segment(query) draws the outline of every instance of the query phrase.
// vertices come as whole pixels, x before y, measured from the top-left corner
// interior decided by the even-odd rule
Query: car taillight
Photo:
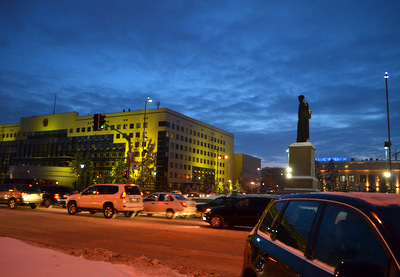
[[[125,198],[127,194],[126,193],[125,191],[121,193],[121,198]]]
[[[43,197],[44,193],[40,193],[40,196]]]
[[[54,198],[57,199],[61,198],[60,197],[59,194],[54,194]]]
[[[187,202],[181,202],[181,204],[183,207],[187,207]]]
[[[28,194],[24,192],[21,193],[22,196],[26,196]]]

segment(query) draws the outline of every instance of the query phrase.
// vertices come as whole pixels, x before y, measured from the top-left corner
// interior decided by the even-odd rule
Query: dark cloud
[[[298,95],[304,94],[314,112],[310,123],[311,141],[317,148],[316,153],[318,157],[344,156],[358,158],[384,158],[383,144],[387,136],[384,72],[389,71],[389,93],[393,144],[399,148],[399,113],[400,64],[400,35],[398,31],[400,4],[397,0],[391,0],[384,3],[357,0],[328,2],[296,1],[275,2],[271,1],[130,1],[17,1],[5,0],[0,3],[0,94],[2,98],[0,124],[15,123],[22,117],[52,113],[55,93],[57,97],[56,112],[78,112],[82,115],[119,112],[125,109],[139,110],[148,96],[166,107],[235,134],[235,152],[261,157],[264,165],[282,165],[287,163],[286,149],[296,138]]]

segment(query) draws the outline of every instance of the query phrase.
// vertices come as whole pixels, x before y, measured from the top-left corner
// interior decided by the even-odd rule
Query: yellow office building
[[[234,151],[234,135],[166,108],[156,109],[105,114],[106,126],[102,131],[93,131],[93,115],[80,116],[75,112],[22,118],[20,123],[0,125],[0,142],[1,182],[14,181],[32,181],[62,185],[84,187],[92,183],[111,182],[117,162],[130,158],[131,173],[140,172],[142,165],[152,172],[154,181],[150,182],[139,175],[133,174],[135,182],[140,182],[145,190],[183,189],[189,185],[193,188],[209,183],[213,188],[217,178],[221,183],[232,179],[232,168],[231,163]],[[75,171],[70,167],[78,153],[82,159],[82,167]],[[150,156],[155,160],[150,166],[146,161]]]

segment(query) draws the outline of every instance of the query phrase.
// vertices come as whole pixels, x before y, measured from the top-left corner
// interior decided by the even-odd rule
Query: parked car
[[[33,209],[37,208],[39,205],[43,203],[43,199],[41,191],[39,187],[35,185],[27,184],[18,185],[20,184],[14,186],[17,188],[20,192],[21,190],[22,200],[22,205],[28,205]]]
[[[19,205],[29,205],[33,209],[37,208],[37,206],[43,203],[43,198],[39,187],[35,185],[29,184],[7,184],[2,186],[1,190],[0,203],[8,204],[10,208],[14,209]]]
[[[21,192],[17,190],[13,184],[6,184],[1,186],[0,187],[0,204],[6,204],[10,207],[9,208],[13,209],[17,208],[18,205],[22,204],[22,197]]]
[[[143,202],[141,190],[136,185],[118,184],[97,184],[88,187],[81,193],[73,194],[68,197],[66,202],[68,213],[72,215],[81,211],[88,211],[92,214],[99,212],[103,212],[105,218],[114,218],[117,213],[121,212],[127,217],[131,217],[138,214],[139,212],[143,210]]]
[[[177,215],[183,218],[196,213],[196,202],[187,198],[180,194],[163,192],[156,192],[158,193],[153,193],[144,199],[144,210],[141,212],[150,216],[154,214],[160,214],[165,215],[169,219],[173,219]]]
[[[203,203],[197,203],[196,206],[197,211],[196,212],[196,217],[202,217],[205,211],[209,208],[218,206],[222,206],[231,204],[237,200],[238,199],[242,198],[243,197],[235,196],[222,196],[218,197],[209,202]]]
[[[271,201],[272,197],[261,197],[254,196],[250,197],[242,197],[231,203],[221,206],[209,208],[204,212],[203,220],[207,222],[214,228],[221,228],[226,225],[231,226],[239,225],[242,226],[255,226],[260,217],[268,204]]]
[[[47,208],[48,208],[52,205],[61,205],[65,207],[68,196],[73,194],[76,190],[70,187],[61,186],[47,185],[41,185],[40,188],[42,192],[43,198],[43,203],[42,205]]]
[[[270,203],[259,222],[250,233],[246,241],[242,277],[266,276],[345,277],[371,277],[400,277],[400,195],[377,193],[343,193],[323,193],[291,195],[278,197]]]

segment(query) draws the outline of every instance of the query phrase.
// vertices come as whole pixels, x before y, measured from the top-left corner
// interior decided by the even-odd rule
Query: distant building
[[[154,171],[155,178],[153,183],[143,184],[145,189],[151,190],[174,189],[180,189],[186,185],[195,187],[207,183],[213,186],[217,178],[223,182],[231,180],[233,168],[231,164],[232,159],[218,159],[218,157],[233,157],[234,135],[169,109],[164,108],[147,110],[146,117],[146,125],[144,125],[144,110],[105,114],[107,126],[103,131],[93,131],[93,115],[87,116],[80,116],[75,112],[22,118],[20,123],[0,125],[0,156],[1,182],[16,180],[34,180],[38,182],[70,186],[77,185],[83,187],[91,184],[110,181],[113,168],[119,160],[126,158],[129,148],[132,154],[131,163],[133,170],[142,163],[143,150],[149,150],[149,143],[154,143],[156,156],[156,167]],[[94,168],[90,169],[82,165],[82,170],[78,174],[71,172],[69,165],[77,153],[88,156],[93,164]]]
[[[388,170],[388,161],[373,159],[368,159],[360,161],[341,159],[331,160],[327,159],[323,161],[316,161],[316,178],[319,179],[319,190],[359,191],[380,192],[385,192],[389,190],[389,181],[385,174]],[[285,186],[286,182],[286,168],[276,167],[266,167],[262,169],[261,191],[273,192],[282,190]],[[400,161],[392,161],[392,188],[396,193],[400,193],[399,179],[400,173]],[[333,181],[329,185],[329,180]]]
[[[284,189],[286,185],[287,178],[286,173],[286,168],[276,167],[263,167],[261,173],[261,192],[264,193],[270,193],[280,191]]]
[[[233,184],[235,185],[237,181],[243,178],[248,193],[260,193],[261,164],[261,159],[251,156],[244,154],[234,154],[234,167]]]
[[[365,159],[367,160],[357,161],[353,160],[349,161],[339,161],[333,162],[335,171],[336,169],[335,178],[336,188],[331,188],[329,189],[348,190],[371,191],[377,191],[386,192],[389,188],[389,181],[385,174],[388,170],[388,162],[383,160],[371,159]],[[399,193],[400,161],[392,161],[392,171],[391,176],[392,184],[392,189]],[[316,170],[320,170],[320,180],[325,188],[326,190],[327,184],[326,175],[331,171],[329,168],[330,161],[326,161],[322,162],[319,162],[319,166],[316,166]]]

